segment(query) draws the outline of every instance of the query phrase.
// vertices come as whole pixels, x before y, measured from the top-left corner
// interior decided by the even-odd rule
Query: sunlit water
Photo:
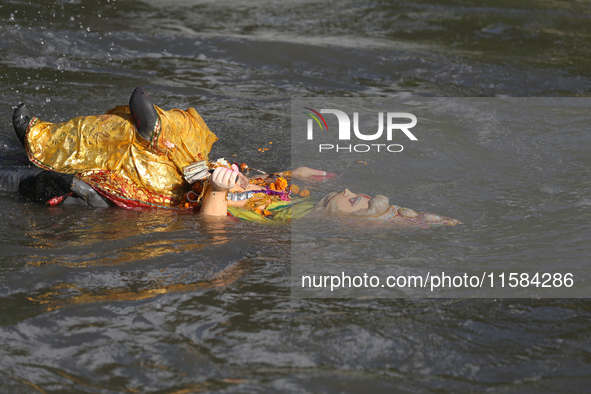
[[[569,392],[589,390],[591,306],[587,300],[396,300],[290,299],[290,229],[286,226],[266,226],[227,219],[209,220],[191,214],[38,206],[2,194],[0,198],[0,383],[2,392],[355,392]],[[0,153],[3,166],[20,165],[25,157],[11,126],[12,106],[24,100],[33,114],[51,122],[104,111],[127,102],[135,86],[143,86],[158,105],[166,109],[195,107],[220,139],[211,153],[269,171],[290,167],[290,97],[435,96],[588,96],[591,11],[585,2],[450,2],[340,2],[102,1],[0,2]],[[395,183],[402,185],[392,199],[402,205],[452,216],[466,223],[461,227],[423,232],[391,232],[397,240],[391,252],[401,266],[445,256],[528,264],[551,254],[564,267],[583,269],[588,261],[590,191],[589,136],[583,132],[554,134],[529,130],[521,136],[493,132],[468,136],[444,133],[405,157]],[[366,170],[350,165],[334,181],[310,186],[317,196]],[[372,238],[363,232],[360,241]]]

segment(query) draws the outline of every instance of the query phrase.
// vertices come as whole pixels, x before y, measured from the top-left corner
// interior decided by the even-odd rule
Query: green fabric
[[[265,217],[260,215],[255,212],[241,208],[228,206],[228,212],[233,216],[243,221],[256,222],[289,222],[292,218],[299,219],[312,210],[315,204],[313,200],[309,198],[295,198],[291,201],[283,201],[272,203],[267,207],[267,211],[273,212],[270,217]]]

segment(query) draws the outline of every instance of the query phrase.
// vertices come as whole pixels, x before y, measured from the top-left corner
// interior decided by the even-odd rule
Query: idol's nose
[[[344,191],[344,196],[346,197],[352,194],[350,190],[346,188]]]

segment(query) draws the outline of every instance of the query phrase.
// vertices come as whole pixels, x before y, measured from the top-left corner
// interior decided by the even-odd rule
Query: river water
[[[52,207],[28,204],[8,194],[0,195],[0,391],[10,393],[61,393],[326,392],[330,393],[403,392],[586,392],[591,385],[591,304],[585,298],[391,299],[358,297],[354,299],[291,298],[290,226],[262,225],[174,212]],[[24,153],[11,127],[12,107],[24,100],[33,114],[51,122],[101,112],[126,103],[135,86],[143,86],[163,109],[195,107],[219,138],[211,157],[223,157],[272,172],[290,167],[291,98],[526,97],[587,97],[590,88],[591,8],[587,2],[545,1],[340,1],[159,1],[55,1],[0,1],[0,152],[2,166],[23,165]],[[488,261],[496,255],[498,265],[535,266],[537,258],[568,270],[587,271],[591,190],[588,128],[579,110],[576,125],[556,133],[534,127],[525,130],[434,136],[401,161],[396,181],[404,185],[395,197],[403,205],[460,218],[464,226],[411,233],[397,231],[396,266],[407,267],[443,256]],[[337,179],[309,187],[332,191],[352,176],[363,177],[362,166],[343,168]],[[343,242],[343,253],[357,253],[355,244]]]

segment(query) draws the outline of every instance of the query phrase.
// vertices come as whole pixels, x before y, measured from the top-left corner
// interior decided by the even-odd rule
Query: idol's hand
[[[300,167],[292,171],[292,176],[299,178],[332,178],[336,177],[336,174],[320,170],[314,169],[307,167]]]
[[[231,169],[223,167],[219,167],[215,169],[210,178],[211,183],[214,191],[224,191],[233,188],[236,184],[236,182],[240,179],[239,177],[240,173]]]

